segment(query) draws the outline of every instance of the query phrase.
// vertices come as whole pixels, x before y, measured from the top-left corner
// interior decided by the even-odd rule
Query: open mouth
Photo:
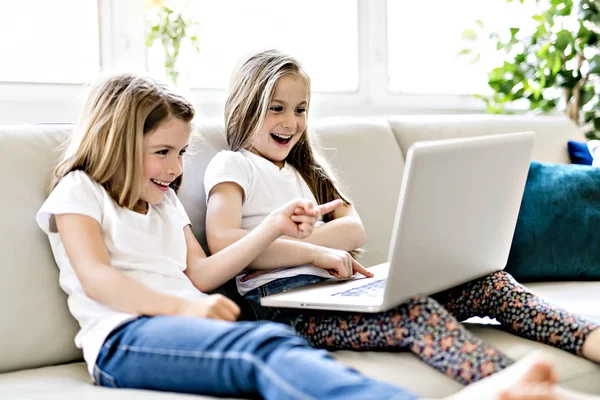
[[[271,133],[271,137],[279,144],[284,145],[288,144],[290,142],[293,135],[283,135]]]
[[[153,179],[151,179],[151,182],[155,184],[159,189],[163,191],[167,191],[169,187],[170,183],[170,182],[161,181]]]

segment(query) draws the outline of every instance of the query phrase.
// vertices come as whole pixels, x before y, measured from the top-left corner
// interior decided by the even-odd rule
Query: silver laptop
[[[408,152],[400,191],[388,258],[389,262],[371,267],[374,277],[368,278],[357,275],[348,280],[331,279],[321,283],[261,298],[262,306],[321,309],[364,312],[380,312],[396,306],[416,295],[429,295],[503,269],[507,261],[528,172],[535,134],[530,132],[419,142],[412,145]]]

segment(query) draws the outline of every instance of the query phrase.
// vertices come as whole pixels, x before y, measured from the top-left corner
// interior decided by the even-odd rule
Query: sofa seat
[[[179,400],[189,399],[199,400],[215,398],[203,396],[171,393],[143,390],[117,389],[105,388],[93,385],[84,362],[77,362],[68,364],[32,369],[10,373],[0,374],[0,399],[6,400],[21,399],[34,400],[38,399],[51,400],[98,400],[103,399],[126,400],[149,399],[164,400],[168,399]]]
[[[143,390],[118,390],[102,388],[92,385],[84,363],[79,362],[69,364],[10,373],[0,375],[0,399],[91,399],[133,399],[208,399],[210,397],[156,392]],[[440,397],[452,394],[461,388],[460,384],[429,367],[409,352],[366,352],[340,351],[333,354],[339,361],[368,375],[397,385],[401,385],[423,395],[431,397]],[[600,366],[576,356],[532,341],[525,341],[501,330],[494,320],[473,318],[466,326],[479,337],[516,360],[536,350],[543,349],[556,363],[561,384],[565,387],[592,393],[600,393],[600,381],[598,377]],[[600,323],[600,282],[562,282],[558,283],[534,283],[526,285],[538,294],[571,311],[576,312]]]

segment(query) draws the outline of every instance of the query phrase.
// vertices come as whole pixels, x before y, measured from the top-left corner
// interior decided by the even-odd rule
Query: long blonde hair
[[[233,76],[225,107],[225,125],[227,140],[230,150],[250,149],[267,115],[274,93],[277,82],[282,76],[293,74],[303,79],[307,87],[308,97],[306,110],[307,114],[310,102],[310,79],[297,60],[276,50],[266,50],[251,55],[239,68]],[[298,171],[309,187],[319,204],[341,198],[346,204],[350,204],[349,200],[342,192],[323,158],[311,143],[310,131],[306,128],[300,139],[292,149],[285,161],[291,165]],[[331,213],[324,216],[325,223],[333,218],[332,217]]]
[[[126,208],[133,209],[140,199],[143,181],[143,135],[152,131],[168,118],[174,117],[189,123],[194,116],[194,107],[186,99],[172,91],[169,87],[150,78],[126,73],[101,78],[92,87],[81,114],[80,120],[63,158],[56,168],[51,185],[51,191],[65,175],[74,170],[82,170],[104,187],[117,204]],[[169,185],[177,192],[182,182],[182,175]]]

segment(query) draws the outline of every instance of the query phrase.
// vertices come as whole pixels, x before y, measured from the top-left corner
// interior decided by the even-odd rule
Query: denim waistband
[[[321,282],[330,278],[313,275],[304,274],[291,277],[276,279],[254,289],[244,295],[244,298],[251,300],[256,300],[266,296],[284,292],[293,289]]]
[[[260,299],[266,296],[275,294],[317,283],[329,279],[321,276],[303,274],[291,277],[283,278],[274,280],[256,288],[245,294],[244,298],[248,303],[254,314],[251,318],[258,320],[269,320],[289,324],[296,316],[298,310],[273,307],[265,307],[260,304]]]

